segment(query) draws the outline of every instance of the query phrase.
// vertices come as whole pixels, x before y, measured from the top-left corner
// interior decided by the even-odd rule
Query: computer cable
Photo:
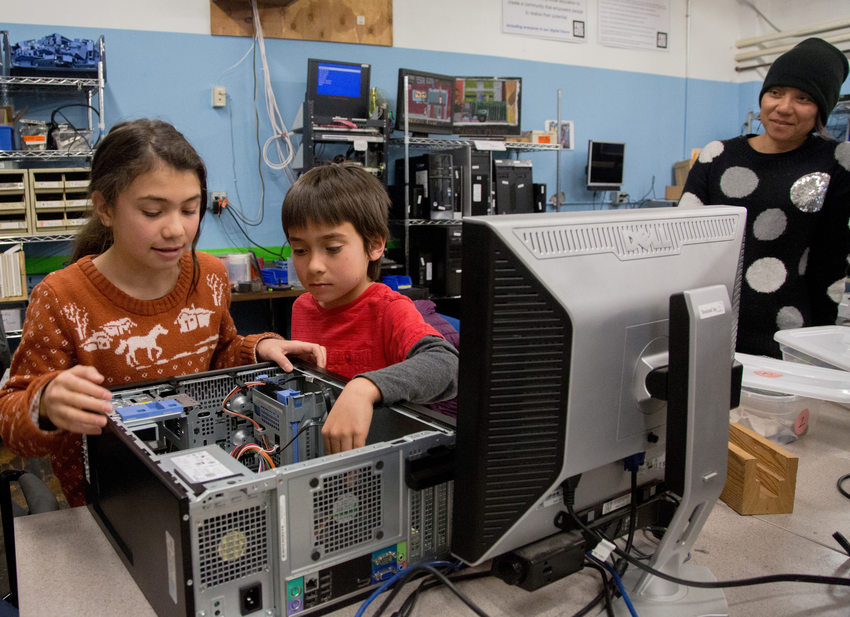
[[[438,561],[436,562],[426,562],[412,566],[405,570],[401,570],[397,572],[374,591],[360,606],[355,614],[355,617],[362,617],[367,607],[381,594],[395,584],[402,580],[400,587],[403,587],[405,581],[413,580],[410,578],[420,570],[426,570],[435,576],[445,584],[447,588],[451,591],[474,612],[481,617],[490,617],[486,613],[464,594],[457,589],[451,581],[441,572],[436,568],[443,567],[455,567],[455,564],[445,561]]]
[[[402,605],[399,611],[393,613],[391,617],[412,617],[413,611],[419,596],[420,592],[442,585],[441,581],[436,580],[432,577],[429,577],[419,585],[413,594],[412,592]],[[492,574],[488,571],[479,571],[470,573],[457,573],[447,576],[452,583],[457,583],[463,581],[486,577]]]
[[[284,171],[290,181],[294,184],[294,174],[290,167],[295,155],[295,151],[291,141],[289,132],[284,123],[278,106],[272,86],[269,66],[267,58],[261,22],[259,14],[257,0],[251,0],[251,4],[253,16],[254,33],[262,64],[264,80],[264,91],[266,103],[266,109],[272,130],[271,136],[267,139],[262,148],[264,162],[273,169]],[[269,159],[269,149],[273,144],[278,154],[278,161],[274,162]],[[281,147],[281,141],[286,148],[286,155]]]
[[[610,587],[611,581],[606,568],[593,561],[588,558],[584,561],[586,566],[598,571],[601,577],[602,586],[599,593],[587,605],[571,616],[574,617],[583,617],[593,610],[600,601],[604,601],[604,608],[608,617],[614,617],[613,600]]]
[[[92,151],[93,147],[90,142],[91,137],[84,134],[68,118],[61,110],[71,107],[83,107],[93,111],[100,118],[99,110],[90,104],[82,103],[72,103],[58,107],[52,111],[48,125],[49,126],[48,135],[50,136],[53,131],[59,128],[55,121],[56,116],[58,113],[73,130],[76,136],[86,144],[88,151]],[[69,145],[66,151],[70,151],[76,140],[74,140]],[[95,143],[100,141],[101,136],[99,133]],[[58,146],[56,149],[59,150]]]
[[[846,481],[850,480],[850,474],[846,474],[837,480],[837,488],[840,493],[846,498],[850,499],[850,492],[842,486]]]
[[[425,591],[443,585],[442,581],[436,578],[426,571],[418,573],[424,578],[420,583],[405,599],[399,608],[391,613],[391,617],[411,617],[414,609],[421,593]],[[445,577],[454,584],[463,581],[492,576],[488,570],[473,572],[448,572]],[[391,602],[406,583],[412,581],[414,577],[407,581],[399,582],[381,605],[371,617],[378,617],[383,615]]]
[[[563,499],[569,515],[588,537],[602,541],[611,542],[615,553],[640,569],[659,578],[681,585],[698,588],[720,588],[739,587],[781,582],[794,582],[844,586],[850,587],[850,578],[794,573],[787,573],[755,577],[743,579],[707,582],[687,580],[663,572],[643,563],[614,544],[597,531],[589,528],[580,518],[573,507],[574,498],[579,476],[566,480],[563,485],[564,494]]]
[[[232,207],[223,208],[223,211],[229,213],[233,219],[234,222],[245,238],[253,245],[278,259],[283,259],[282,250],[281,248],[281,253],[276,253],[258,244],[251,238],[240,224],[238,220],[232,211]]]
[[[280,452],[282,452],[297,440],[299,436],[309,429],[314,426],[320,426],[324,423],[314,420],[309,420],[302,425],[300,427],[290,440],[280,448]]]
[[[624,601],[629,612],[632,617],[638,617],[637,613],[623,584],[617,568],[594,556],[592,552],[588,552],[587,555],[588,559],[595,562],[606,569],[609,573],[618,589],[620,594]]]

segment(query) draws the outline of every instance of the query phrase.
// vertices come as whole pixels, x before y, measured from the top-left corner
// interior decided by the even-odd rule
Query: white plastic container
[[[251,266],[250,255],[247,253],[235,253],[227,256],[227,270],[230,283],[233,285],[240,283],[249,283],[251,280]]]
[[[775,333],[774,338],[780,346],[781,351],[785,360],[841,370],[850,371],[850,326],[820,326],[804,328],[781,330]]]
[[[795,441],[807,433],[819,413],[820,401],[796,395],[773,392],[755,391],[742,389],[740,406],[730,411],[730,422],[738,423],[751,429],[776,443],[785,444]]]
[[[850,403],[850,372],[761,356],[737,353],[734,358],[743,365],[741,405],[730,412],[730,421],[737,422],[778,443],[789,443],[803,436],[816,421],[822,402],[826,400],[846,405]]]

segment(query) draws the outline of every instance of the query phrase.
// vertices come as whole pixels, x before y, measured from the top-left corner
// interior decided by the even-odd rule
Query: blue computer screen
[[[317,84],[316,94],[332,96],[359,97],[361,93],[361,67],[357,66],[328,63],[319,63],[318,67]]]

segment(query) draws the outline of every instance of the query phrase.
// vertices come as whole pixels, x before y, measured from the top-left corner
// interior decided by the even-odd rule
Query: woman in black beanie
[[[810,37],[779,57],[769,69],[759,96],[760,118],[765,132],[710,143],[703,148],[688,177],[679,206],[690,207],[714,204],[740,205],[748,208],[737,338],[737,351],[779,357],[780,351],[772,336],[780,329],[836,324],[838,305],[842,297],[850,247],[850,141],[840,143],[817,135],[839,98],[840,89],[848,74],[848,60],[840,50],[820,39]]]

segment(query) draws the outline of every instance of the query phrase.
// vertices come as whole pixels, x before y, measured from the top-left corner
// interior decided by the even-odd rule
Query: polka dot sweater
[[[10,379],[0,392],[0,436],[6,445],[18,455],[28,457],[50,456],[52,467],[71,506],[82,505],[84,500],[81,436],[61,430],[45,430],[33,421],[31,411],[43,388],[58,372],[78,364],[93,365],[105,376],[104,387],[109,387],[255,362],[255,344],[266,335],[239,336],[229,313],[230,292],[225,268],[218,258],[205,253],[197,253],[200,265],[200,277],[196,289],[187,297],[192,278],[191,255],[184,256],[177,284],[170,294],[156,300],[142,301],[129,296],[110,283],[97,269],[89,256],[50,275],[32,289],[21,340],[12,360]]]
[[[773,341],[773,334],[780,329],[836,324],[838,304],[843,294],[850,240],[850,142],[837,142],[810,135],[802,146],[787,153],[765,154],[755,151],[747,141],[751,135],[710,143],[703,148],[688,177],[679,206],[684,207],[719,204],[747,207],[747,215],[737,345],[737,350],[746,353],[780,357],[779,345]]]

